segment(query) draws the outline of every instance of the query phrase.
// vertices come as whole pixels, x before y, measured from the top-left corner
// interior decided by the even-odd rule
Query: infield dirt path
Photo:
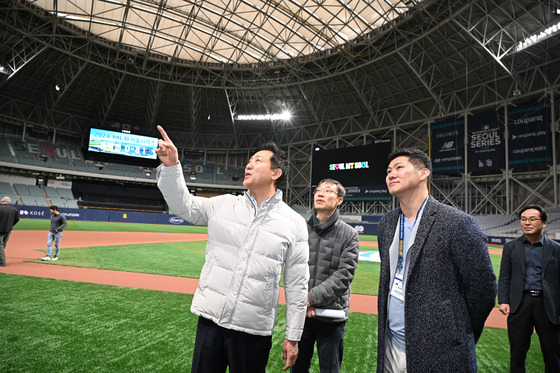
[[[194,294],[198,283],[198,279],[179,277],[86,268],[75,267],[45,263],[30,263],[29,260],[43,257],[46,246],[47,231],[32,231],[14,230],[11,235],[6,250],[7,266],[0,268],[1,273],[31,276],[100,284],[139,288],[190,294]],[[107,232],[65,231],[62,240],[61,257],[65,247],[81,247],[174,242],[207,240],[207,234],[158,233],[144,232]],[[364,313],[377,314],[377,297],[357,294],[351,294],[350,311]],[[486,326],[501,328],[506,328],[506,317],[495,308],[490,315],[486,322]],[[361,241],[359,246],[377,247],[377,242]],[[285,305],[284,295],[282,291],[280,302]]]

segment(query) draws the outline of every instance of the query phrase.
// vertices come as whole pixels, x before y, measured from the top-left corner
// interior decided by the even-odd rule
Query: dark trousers
[[[560,325],[554,325],[547,316],[543,297],[533,297],[529,295],[524,295],[521,304],[515,313],[510,314],[507,321],[508,327],[508,334],[510,346],[510,372],[514,373],[525,372],[525,365],[527,353],[530,347],[531,337],[534,328],[538,334],[544,361],[546,373],[560,373]]]
[[[11,232],[6,232],[8,233],[0,233],[0,266],[4,266],[6,265],[5,248],[9,239]]]
[[[224,372],[229,365],[229,373],[264,373],[267,363],[272,343],[272,336],[258,336],[221,327],[209,320],[199,316],[195,342],[191,373],[213,373]]]
[[[317,343],[317,347],[320,371],[322,373],[334,372],[339,373],[343,357],[345,325],[346,321],[340,322],[326,322],[318,320],[314,318],[306,318],[304,329],[299,345],[299,353],[295,364],[291,369],[291,373],[305,373],[309,372],[314,351],[315,340]]]

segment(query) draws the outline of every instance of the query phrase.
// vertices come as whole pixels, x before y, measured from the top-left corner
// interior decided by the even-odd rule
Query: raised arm
[[[162,136],[163,140],[161,139],[158,140],[158,148],[156,152],[160,160],[166,167],[170,167],[175,165],[179,163],[178,157],[178,153],[177,149],[169,137],[164,129],[159,125],[156,127]]]

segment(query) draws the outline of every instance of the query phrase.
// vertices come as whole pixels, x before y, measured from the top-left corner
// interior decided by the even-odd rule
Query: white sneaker
[[[52,259],[48,256],[46,256],[40,259],[43,261],[49,261]]]
[[[58,260],[58,257],[56,256],[51,259],[54,261]]]

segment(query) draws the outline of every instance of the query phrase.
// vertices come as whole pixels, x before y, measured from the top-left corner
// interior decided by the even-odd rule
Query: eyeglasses
[[[331,189],[316,189],[314,192],[314,194],[323,194],[321,195],[329,194],[333,194],[339,196],[337,195],[339,194]]]
[[[530,222],[532,224],[536,222],[536,221],[543,220],[541,219],[540,219],[533,217],[528,218],[524,217],[523,217],[519,220],[523,223],[524,223]]]

